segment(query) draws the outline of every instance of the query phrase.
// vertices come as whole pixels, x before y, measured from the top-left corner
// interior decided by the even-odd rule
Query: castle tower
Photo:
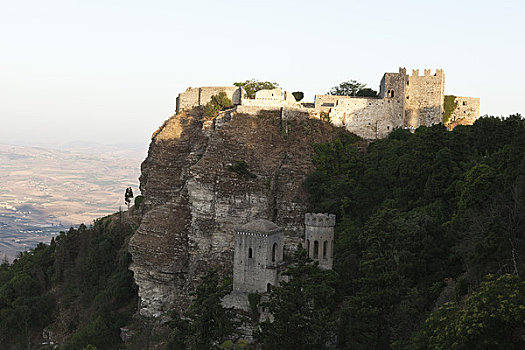
[[[386,73],[384,74],[380,84],[380,88],[379,97],[383,99],[385,98],[398,99],[403,103],[403,98],[405,94],[405,88],[407,76],[406,75],[406,69],[399,67],[399,73]]]
[[[283,259],[283,229],[279,227],[272,222],[267,220],[254,220],[240,227],[236,228],[235,237],[234,262],[233,271],[233,290],[241,292],[268,292],[271,286],[278,285],[279,266]]]
[[[334,237],[335,215],[331,214],[313,213],[307,213],[305,216],[305,244],[310,258],[319,261],[319,267],[326,269],[332,269],[333,261]]]
[[[443,122],[444,90],[444,83],[445,77],[443,69],[437,69],[433,75],[430,69],[424,69],[423,75],[420,75],[419,70],[413,70],[411,75],[406,77],[406,84],[404,100],[405,112],[403,123],[405,127],[416,128],[422,125],[428,126]]]

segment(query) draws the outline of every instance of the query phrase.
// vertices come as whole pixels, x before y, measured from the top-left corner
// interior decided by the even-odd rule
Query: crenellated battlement
[[[435,77],[439,76],[440,77],[444,75],[444,70],[442,69],[436,69],[435,73],[433,75],[432,73],[432,69],[424,69],[423,71],[423,75],[420,75],[419,73],[419,69],[413,69],[412,71],[412,75],[409,77]],[[400,70],[400,74],[403,74],[401,70],[401,67]]]
[[[334,214],[316,213],[306,213],[305,216],[305,225],[309,226],[320,227],[331,227],[335,226],[336,218]]]
[[[332,125],[341,127],[365,139],[380,139],[385,137],[396,128],[414,130],[420,126],[429,126],[443,122],[444,108],[445,75],[443,69],[423,69],[420,76],[420,69],[413,69],[410,76],[405,67],[399,67],[398,72],[387,72],[381,78],[378,97],[326,95],[315,95],[314,102],[298,102],[292,93],[284,91],[280,88],[259,90],[255,94],[255,98],[246,98],[244,89],[236,87],[211,87],[189,88],[177,97],[177,112],[183,109],[206,105],[214,94],[225,92],[235,107],[234,112],[250,114],[258,113],[262,110],[281,110],[281,119],[290,111],[302,113],[314,118],[328,119]],[[479,99],[473,99],[465,102],[464,108],[453,116],[463,123],[472,124],[479,116]],[[447,122],[455,120],[448,118]]]

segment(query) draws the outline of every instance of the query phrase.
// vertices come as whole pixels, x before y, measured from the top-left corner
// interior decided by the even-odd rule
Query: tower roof
[[[264,233],[267,234],[277,232],[283,229],[281,228],[271,221],[264,219],[258,219],[249,222],[239,227],[235,231],[240,232]]]

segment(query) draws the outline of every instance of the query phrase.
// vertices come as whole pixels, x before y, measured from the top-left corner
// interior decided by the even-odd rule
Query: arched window
[[[323,243],[323,258],[326,259],[327,257],[328,242],[325,240]]]
[[[330,257],[333,258],[334,250],[334,242],[332,239],[331,244],[331,253]]]
[[[318,259],[319,255],[319,243],[316,239],[314,242],[314,246],[313,257],[314,259]]]
[[[271,287],[272,287],[271,283],[268,283],[267,286],[267,292],[270,292],[271,291]]]
[[[310,241],[308,238],[306,242],[307,246],[307,252],[309,257],[311,257],[310,250]]]
[[[253,252],[252,248],[249,248],[248,253],[248,258],[253,258]]]
[[[394,90],[391,90],[391,96],[389,96],[393,98],[394,96]]]
[[[277,249],[278,247],[277,243],[274,243],[272,249],[272,262],[275,262],[276,260]]]

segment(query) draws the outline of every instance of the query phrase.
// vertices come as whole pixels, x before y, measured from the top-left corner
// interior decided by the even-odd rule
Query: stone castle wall
[[[395,128],[405,128],[414,129],[420,126],[429,126],[443,122],[444,100],[444,82],[445,78],[443,69],[437,69],[434,74],[429,68],[424,70],[423,75],[419,75],[419,70],[413,70],[411,75],[406,75],[406,68],[399,68],[398,73],[385,73],[381,81],[379,94],[378,98],[328,95],[315,95],[314,103],[298,103],[292,94],[279,88],[270,90],[261,90],[257,92],[254,99],[243,98],[243,89],[232,87],[219,87],[189,88],[177,98],[177,111],[186,108],[203,105],[209,101],[212,95],[225,91],[237,107],[237,111],[241,113],[257,113],[263,110],[290,109],[307,113],[312,117],[318,118],[328,116],[333,125],[343,127],[361,137],[368,139],[376,139],[385,137]],[[479,116],[479,98],[458,97],[458,107],[451,117],[447,127],[452,127],[458,124],[472,124]]]
[[[405,68],[399,68],[399,73],[385,73],[380,83],[379,98],[399,98],[405,96],[405,88],[407,77]]]
[[[294,96],[290,92],[286,91],[283,92],[279,87],[275,89],[261,90],[256,92],[254,99],[242,98],[240,105],[244,106],[251,107],[258,107],[262,108],[264,107],[275,108],[297,106],[301,105],[296,101]]]
[[[402,97],[398,98],[387,98],[383,99],[373,98],[352,97],[338,100],[335,106],[330,111],[330,120],[333,125],[344,127],[349,131],[366,139],[372,139],[383,138],[395,128],[403,126],[403,110]]]
[[[279,283],[278,264],[282,262],[283,250],[283,235],[282,230],[278,233],[270,234],[247,232],[236,232],[235,237],[235,245],[233,271],[233,289],[237,292],[266,292],[269,284],[275,286]],[[275,243],[277,250],[272,262],[272,250]]]
[[[471,124],[479,117],[480,113],[480,99],[471,97],[464,97],[456,96],[455,100],[457,107],[450,116],[449,123],[455,123],[456,125],[463,124]]]
[[[412,75],[407,77],[404,100],[405,107],[404,126],[411,128],[416,128],[422,125],[428,126],[443,122],[444,88],[444,74],[443,70],[438,69],[435,74],[431,74],[431,69],[425,69],[423,77],[419,75],[419,70],[413,70]]]
[[[334,240],[335,215],[331,214],[311,213],[307,213],[305,216],[305,244],[309,257],[319,262],[319,266],[324,269],[332,269],[333,262]]]
[[[183,93],[179,94],[176,100],[176,112],[178,113],[184,109],[188,109],[199,106],[203,106],[208,103],[213,95],[216,95],[224,91],[235,106],[241,103],[242,93],[242,89],[234,86],[226,86],[224,87],[202,87],[194,88],[190,87]]]

